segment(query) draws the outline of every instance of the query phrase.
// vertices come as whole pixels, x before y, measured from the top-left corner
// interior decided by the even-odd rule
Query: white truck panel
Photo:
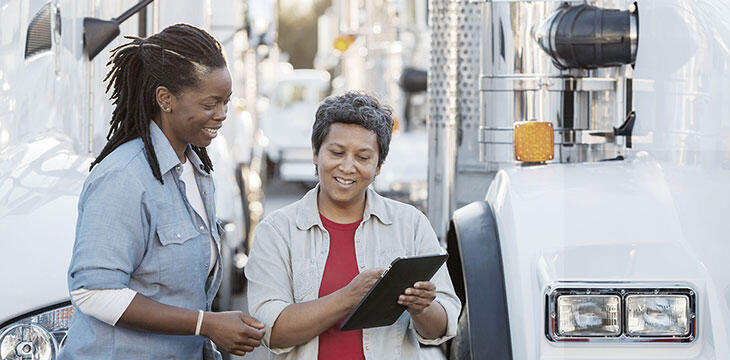
[[[687,204],[676,200],[677,196],[683,196],[683,187],[677,188],[673,184],[698,174],[666,171],[662,164],[645,155],[635,160],[620,162],[526,167],[499,172],[486,197],[493,207],[499,230],[511,329],[514,359],[617,359],[694,359],[729,358],[730,352],[726,344],[730,336],[722,319],[730,318],[727,302],[715,300],[730,286],[727,276],[708,271],[706,264],[721,264],[730,245],[716,245],[716,237],[704,237],[694,227],[706,228],[711,213],[686,220]],[[599,282],[646,282],[683,285],[695,289],[698,295],[697,340],[688,344],[646,344],[552,343],[545,336],[545,292],[550,285],[566,281]],[[695,195],[724,195],[727,200],[730,193],[718,194],[713,188],[695,189]],[[728,225],[716,224],[712,233],[716,234]]]

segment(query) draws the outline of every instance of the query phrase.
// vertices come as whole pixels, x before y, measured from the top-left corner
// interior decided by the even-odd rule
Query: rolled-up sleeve
[[[458,317],[461,311],[461,304],[456,294],[449,274],[445,263],[437,272],[431,280],[436,287],[436,301],[444,308],[447,316],[447,326],[445,334],[441,337],[434,339],[427,339],[422,337],[416,330],[411,319],[409,327],[414,331],[419,342],[426,345],[438,345],[450,339],[456,335]],[[416,242],[418,245],[417,251],[418,255],[425,255],[441,253],[445,253],[445,250],[441,247],[433,230],[427,218],[422,213],[418,212],[418,218],[416,221]]]
[[[142,203],[143,186],[128,174],[117,171],[87,180],[79,200],[75,242],[68,274],[70,291],[82,288],[92,290],[115,289],[127,288],[132,273],[143,257],[146,243],[145,229],[149,227],[144,220],[144,207]]]
[[[265,334],[263,340],[264,345],[277,355],[293,350],[295,346],[284,348],[271,348],[270,341],[272,327],[282,311],[288,306],[294,302],[292,286],[292,277],[288,246],[284,238],[274,225],[266,219],[256,227],[252,249],[245,270],[247,281],[249,313],[265,325]]]

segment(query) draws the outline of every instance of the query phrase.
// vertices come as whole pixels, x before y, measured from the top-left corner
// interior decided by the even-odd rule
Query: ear
[[[159,86],[156,90],[156,101],[159,107],[162,112],[171,112],[172,110],[173,101],[175,97],[169,89],[164,86]]]
[[[381,167],[379,164],[376,169],[375,177],[377,177],[379,175],[381,168]]]

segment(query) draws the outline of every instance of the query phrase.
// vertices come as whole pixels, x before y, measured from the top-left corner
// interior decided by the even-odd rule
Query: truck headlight
[[[632,336],[684,336],[688,335],[690,327],[690,315],[689,298],[685,295],[628,295],[626,299],[627,325],[627,335]]]
[[[63,345],[73,311],[73,306],[66,302],[53,309],[30,315],[12,322],[0,329],[0,360],[54,360],[58,352]]]
[[[620,334],[620,323],[621,313],[619,296],[613,295],[565,295],[557,297],[557,308],[558,334],[562,336],[616,336]]]
[[[697,303],[697,294],[693,289],[685,284],[673,283],[632,282],[610,283],[571,282],[554,284],[546,289],[545,298],[546,321],[545,328],[547,340],[554,342],[599,342],[603,343],[660,342],[691,342],[696,339]]]

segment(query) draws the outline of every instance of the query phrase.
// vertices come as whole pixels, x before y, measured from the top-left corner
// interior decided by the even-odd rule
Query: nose
[[[355,171],[354,160],[351,156],[344,156],[340,162],[339,166],[339,170],[344,173],[352,173]]]
[[[213,117],[214,120],[219,121],[224,121],[227,117],[228,104],[221,103],[217,108],[215,113]]]

